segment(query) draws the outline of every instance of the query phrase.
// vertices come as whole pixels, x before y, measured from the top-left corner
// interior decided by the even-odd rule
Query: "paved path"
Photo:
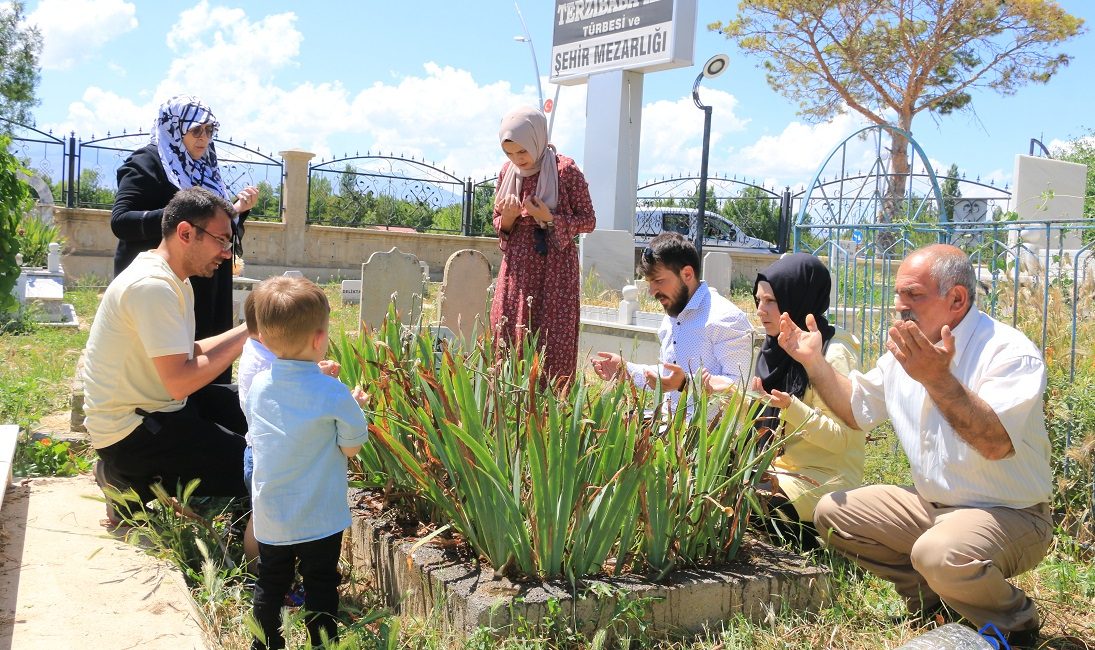
[[[90,475],[71,478],[34,479],[9,486],[0,514],[0,650],[87,650],[137,648],[144,650],[206,650],[209,646],[204,641],[181,575],[176,570],[101,528],[98,521],[105,515],[103,503],[87,497],[102,497]]]

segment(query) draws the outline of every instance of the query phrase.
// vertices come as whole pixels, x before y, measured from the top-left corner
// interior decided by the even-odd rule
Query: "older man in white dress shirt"
[[[658,331],[660,343],[659,364],[626,363],[619,354],[600,352],[591,362],[598,375],[605,379],[627,376],[639,386],[654,387],[660,375],[669,410],[674,408],[689,377],[703,369],[734,384],[741,384],[751,371],[753,329],[746,315],[732,302],[721,296],[698,277],[699,257],[694,245],[679,233],[664,233],[654,238],[643,253],[638,271],[648,281],[650,294],[661,302],[666,315]]]
[[[820,351],[818,333],[801,331],[788,319],[781,320],[780,344],[807,369],[812,384],[835,413],[850,425],[867,430],[889,418],[910,462],[913,487],[874,485],[828,495],[816,506],[815,523],[829,544],[871,572],[892,582],[912,613],[927,622],[944,604],[978,627],[990,622],[1008,635],[1012,648],[1036,642],[1040,625],[1034,602],[1006,579],[1035,567],[1044,558],[1052,538],[1050,447],[1042,408],[1047,375],[1041,353],[1022,333],[989,317],[975,307],[976,275],[965,253],[953,246],[933,245],[914,252],[901,264],[895,279],[897,321],[889,331],[888,351],[867,374],[853,372],[847,379],[831,370]]]

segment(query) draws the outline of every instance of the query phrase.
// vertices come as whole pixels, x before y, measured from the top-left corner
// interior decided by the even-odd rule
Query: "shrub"
[[[12,293],[21,271],[14,258],[18,250],[17,234],[21,217],[30,207],[30,193],[27,185],[19,178],[18,173],[23,168],[18,159],[11,154],[8,148],[10,141],[8,136],[0,135],[0,321],[6,320],[9,313],[15,311],[18,303]]]
[[[18,252],[23,255],[23,266],[42,267],[46,266],[49,244],[55,242],[64,245],[64,241],[57,226],[45,224],[33,214],[28,213],[21,217],[18,228],[16,232]]]

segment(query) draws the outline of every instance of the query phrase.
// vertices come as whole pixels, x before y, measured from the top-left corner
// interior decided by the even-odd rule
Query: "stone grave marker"
[[[441,324],[450,329],[462,343],[472,342],[476,332],[483,332],[489,325],[489,315],[488,290],[493,280],[489,262],[483,253],[469,248],[453,253],[445,263],[444,278],[440,293],[439,306]]]
[[[386,252],[374,252],[362,266],[359,319],[361,323],[370,328],[378,328],[387,314],[389,304],[394,300],[400,320],[403,324],[418,323],[421,311],[425,286],[423,274],[418,260],[414,255],[406,254],[394,247]]]
[[[343,304],[359,304],[361,300],[361,280],[343,280],[341,284],[341,299]]]
[[[732,259],[728,253],[713,251],[704,254],[702,269],[703,280],[707,282],[708,286],[717,290],[720,295],[726,296],[730,293],[732,277]]]

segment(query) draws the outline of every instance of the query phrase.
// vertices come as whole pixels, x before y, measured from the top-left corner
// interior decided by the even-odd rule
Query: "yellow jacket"
[[[797,431],[785,444],[783,453],[773,460],[771,467],[781,489],[792,502],[801,521],[812,521],[815,507],[822,496],[833,491],[855,488],[862,484],[864,459],[865,433],[847,426],[829,409],[811,385],[801,399],[793,396],[791,405],[781,411],[781,419],[785,424],[784,432],[788,434]],[[856,338],[838,327],[825,348],[825,358],[839,374],[846,376],[858,366],[860,344]]]

